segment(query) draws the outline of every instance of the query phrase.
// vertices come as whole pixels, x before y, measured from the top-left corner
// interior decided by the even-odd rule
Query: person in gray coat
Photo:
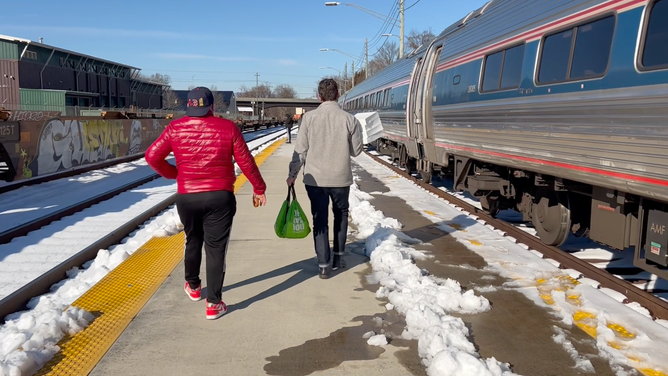
[[[353,182],[351,158],[360,155],[363,150],[362,131],[360,122],[352,115],[341,109],[337,102],[339,95],[337,83],[331,79],[323,79],[318,86],[319,100],[322,102],[318,108],[303,115],[292,159],[289,166],[288,186],[293,185],[301,168],[304,167],[303,180],[311,205],[311,212],[313,216],[313,234],[315,250],[318,262],[320,278],[328,278],[331,270],[345,267],[344,258],[348,227],[349,191]],[[329,242],[328,211],[331,198],[334,220],[334,253],[332,258]]]

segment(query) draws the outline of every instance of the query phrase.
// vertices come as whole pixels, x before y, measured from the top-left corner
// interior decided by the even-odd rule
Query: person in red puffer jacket
[[[233,218],[236,213],[236,199],[234,193],[234,185],[236,178],[234,161],[254,187],[253,200],[263,206],[266,202],[265,192],[266,185],[241,133],[233,122],[213,116],[213,96],[210,90],[204,87],[197,87],[188,94],[186,116],[171,122],[160,136],[146,151],[145,158],[148,164],[163,177],[177,180],[177,210],[184,227],[186,241],[184,254],[185,280],[184,290],[193,301],[201,300],[201,281],[199,277],[202,255],[202,247],[205,243],[207,288],[206,319],[216,319],[226,313],[227,308],[222,299],[222,287],[226,270],[226,256]],[[164,159],[173,152],[175,157],[176,167]]]

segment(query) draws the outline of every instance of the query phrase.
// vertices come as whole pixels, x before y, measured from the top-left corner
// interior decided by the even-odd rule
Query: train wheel
[[[570,211],[564,203],[567,202],[566,196],[550,190],[546,190],[538,193],[532,207],[532,222],[537,232],[537,234],[544,243],[558,247],[564,243],[568,237],[570,230]]]
[[[429,172],[419,170],[420,178],[420,180],[427,184],[431,184],[433,177],[433,172],[429,171]]]

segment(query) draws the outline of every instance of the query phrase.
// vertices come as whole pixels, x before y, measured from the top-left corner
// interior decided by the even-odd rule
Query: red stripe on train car
[[[634,175],[603,170],[599,169],[579,166],[566,163],[550,161],[535,158],[519,156],[503,153],[483,150],[455,145],[451,145],[440,143],[435,143],[436,146],[450,149],[454,149],[479,153],[494,156],[517,160],[567,169],[599,175],[624,179],[668,187],[668,181],[659,179],[650,178]],[[408,141],[408,138],[386,134],[386,137],[402,141]]]

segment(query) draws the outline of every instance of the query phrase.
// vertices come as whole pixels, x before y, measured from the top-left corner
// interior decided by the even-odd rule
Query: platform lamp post
[[[386,22],[393,22],[400,21],[400,40],[399,51],[400,59],[404,54],[404,24],[405,26],[404,17],[404,0],[399,0],[399,9],[400,19],[395,19],[389,18],[382,14],[362,7],[355,4],[348,3],[330,2],[325,3],[326,6],[335,6],[342,5],[354,7],[367,13]]]
[[[335,68],[331,67],[319,67],[319,69],[331,69],[338,72],[339,74],[339,81],[342,82],[343,82],[342,75],[341,76],[341,71]],[[343,95],[342,94],[342,90],[340,86],[339,87],[339,96]],[[345,83],[344,84],[345,86]]]
[[[333,51],[338,52],[345,55],[353,58],[354,59],[358,59],[358,56],[353,55],[349,53],[338,50],[337,49],[321,48],[320,51]],[[365,42],[365,70],[366,76],[368,79],[368,50],[366,47],[366,39]],[[353,77],[354,75],[354,70],[353,72]]]
[[[393,36],[399,38],[400,38],[401,41],[401,37],[393,34],[383,34],[380,36],[387,37]],[[399,54],[399,59],[401,59],[402,55],[402,51],[400,51]]]

